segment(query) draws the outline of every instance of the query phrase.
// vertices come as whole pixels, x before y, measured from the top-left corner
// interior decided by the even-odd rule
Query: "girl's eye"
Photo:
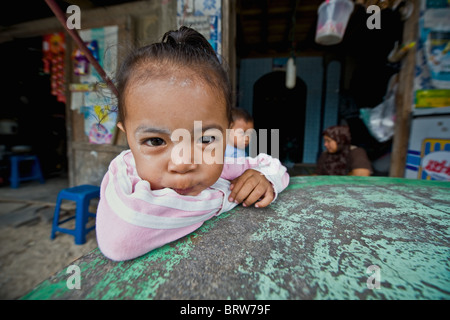
[[[213,136],[202,136],[200,140],[201,143],[204,144],[209,144],[214,142],[216,138]]]
[[[154,147],[165,145],[165,141],[163,139],[159,138],[155,137],[157,138],[152,138],[146,139],[144,143],[149,146]]]

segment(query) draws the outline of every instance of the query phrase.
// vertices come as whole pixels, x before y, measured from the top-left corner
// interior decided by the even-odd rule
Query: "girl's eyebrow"
[[[171,135],[171,131],[169,129],[165,128],[158,127],[154,127],[142,125],[138,127],[137,127],[135,131],[135,134],[150,133],[157,133],[162,134]]]
[[[153,133],[169,135],[169,136],[173,133],[169,129],[162,127],[155,127],[143,125],[137,127],[135,131],[135,135],[149,133]],[[212,125],[207,125],[201,128],[203,133],[204,132],[211,129],[217,129],[221,131],[223,131],[223,127],[217,124],[210,124]],[[191,134],[193,133],[192,131]]]
[[[204,132],[210,129],[217,129],[221,131],[223,131],[223,130],[222,126],[221,126],[217,124],[210,124],[212,125],[207,125],[203,127],[202,128],[202,132]]]

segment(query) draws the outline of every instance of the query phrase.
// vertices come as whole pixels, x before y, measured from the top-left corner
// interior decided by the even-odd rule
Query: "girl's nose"
[[[175,162],[171,160],[169,163],[168,168],[169,172],[182,174],[187,173],[196,169],[197,165],[194,163],[190,161],[186,163],[184,162],[175,163]]]
[[[184,149],[180,153],[180,150],[172,150],[171,158],[169,161],[168,168],[169,172],[177,173],[181,173],[181,174],[189,172],[195,170],[197,166],[194,155],[195,150],[189,146],[187,144]]]

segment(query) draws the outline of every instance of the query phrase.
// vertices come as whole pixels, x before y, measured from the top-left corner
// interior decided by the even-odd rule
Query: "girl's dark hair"
[[[128,88],[132,84],[144,83],[151,79],[160,79],[169,78],[175,73],[187,68],[193,71],[193,74],[201,81],[222,93],[226,104],[226,109],[228,120],[231,123],[231,106],[232,108],[231,86],[227,72],[209,42],[198,32],[191,28],[184,26],[177,30],[165,33],[161,42],[142,47],[129,54],[122,63],[119,69],[116,80],[119,94],[118,101],[118,113],[119,121],[123,122],[126,114],[125,101],[125,95]]]

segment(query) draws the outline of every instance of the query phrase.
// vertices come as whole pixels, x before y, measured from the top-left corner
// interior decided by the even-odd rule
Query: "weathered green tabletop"
[[[338,177],[310,176],[291,178],[291,183],[271,206],[261,209],[238,207],[206,222],[202,227],[192,234],[131,261],[113,262],[103,257],[98,248],[70,266],[39,285],[22,299],[450,299],[449,231],[450,221],[450,183],[380,177]],[[74,288],[77,267],[80,289]]]

